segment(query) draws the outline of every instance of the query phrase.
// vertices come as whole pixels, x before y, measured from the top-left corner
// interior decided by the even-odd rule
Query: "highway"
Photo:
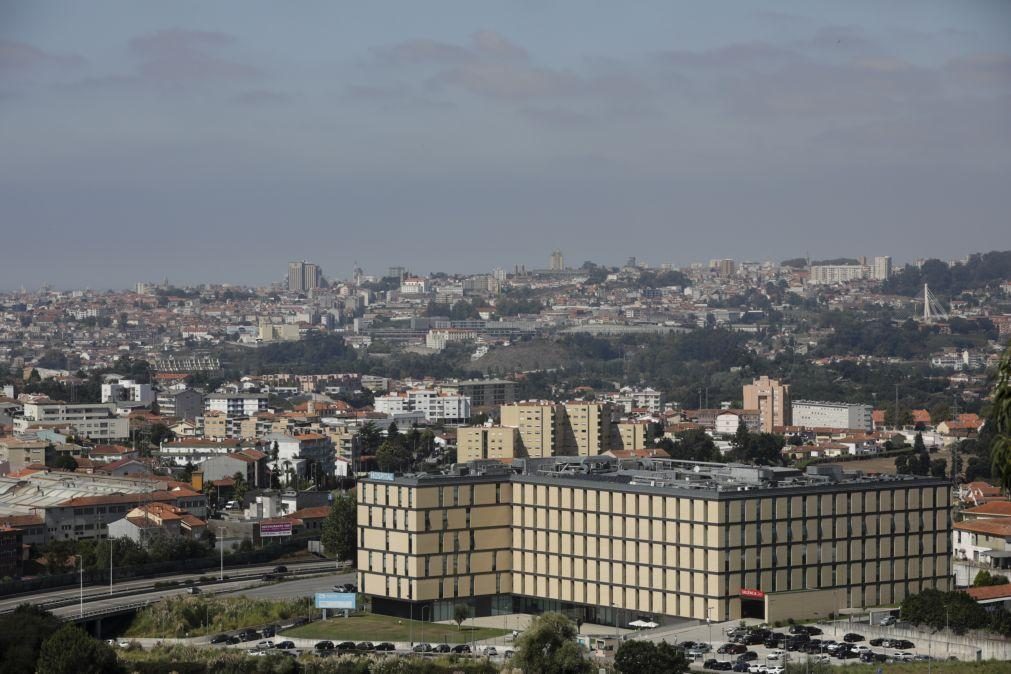
[[[93,608],[125,605],[147,600],[155,601],[163,597],[188,592],[186,586],[154,590],[155,583],[177,582],[181,585],[189,580],[196,583],[200,577],[212,576],[216,581],[219,573],[215,570],[206,570],[198,573],[189,573],[117,582],[113,586],[113,595],[110,595],[108,586],[93,585],[84,587],[84,600],[86,612],[90,612]],[[11,611],[20,604],[28,603],[51,610],[55,615],[78,615],[81,592],[80,587],[62,587],[54,590],[0,599],[0,614]],[[218,594],[222,591],[236,593],[244,590],[289,585],[288,582],[264,585],[262,575],[273,570],[276,564],[226,568],[224,574],[234,580],[223,583],[201,584],[203,592]],[[327,589],[335,583],[354,582],[353,573],[334,574],[335,563],[314,561],[307,563],[286,563],[290,574],[313,574],[330,572],[337,580],[331,581]],[[276,596],[298,596],[280,591]]]

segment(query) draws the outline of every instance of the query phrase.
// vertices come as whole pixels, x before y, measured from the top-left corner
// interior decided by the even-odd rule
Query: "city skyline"
[[[398,263],[418,272],[546,265],[545,251],[561,248],[570,267],[586,259],[617,264],[628,254],[677,265],[717,257],[780,260],[795,256],[890,255],[900,264],[920,257],[958,258],[973,251],[1006,248],[1011,108],[1010,6],[1002,3],[769,3],[730,12],[701,3],[671,8],[663,3],[626,8],[528,1],[480,7],[450,1],[419,7],[390,3],[342,9],[319,3],[280,22],[270,3],[149,5],[113,2],[90,4],[0,3],[0,142],[5,149],[0,171],[6,245],[0,246],[0,287],[122,287],[167,276],[183,283],[261,284],[275,279],[276,261],[312,258],[327,270],[378,269]]]

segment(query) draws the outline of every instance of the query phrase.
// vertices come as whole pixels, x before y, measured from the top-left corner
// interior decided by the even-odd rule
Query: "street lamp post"
[[[707,622],[709,630],[709,642],[710,648],[712,645],[712,631],[711,612],[714,608],[711,606],[707,606],[706,608]]]
[[[79,555],[80,567],[80,615],[83,619],[84,615],[84,606],[83,583],[83,576],[84,572],[83,561],[83,555]]]
[[[110,596],[113,592],[113,552],[114,538],[108,538],[109,544],[109,592]]]

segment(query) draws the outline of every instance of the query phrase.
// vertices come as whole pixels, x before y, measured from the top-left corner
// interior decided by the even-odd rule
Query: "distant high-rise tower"
[[[879,256],[874,258],[874,262],[872,270],[872,278],[876,280],[886,280],[891,276],[892,270],[892,260],[890,256]]]
[[[551,253],[550,260],[550,270],[555,271],[559,271],[564,270],[564,260],[562,252],[559,250],[555,250]]]
[[[766,376],[762,376],[751,384],[743,386],[743,407],[747,410],[758,410],[762,431],[772,433],[775,426],[785,426],[790,425],[792,420],[791,416],[792,412],[789,385],[784,385],[779,382]]]
[[[317,264],[304,261],[289,262],[288,273],[288,290],[291,292],[306,292],[321,287],[322,283],[322,273],[320,268]]]

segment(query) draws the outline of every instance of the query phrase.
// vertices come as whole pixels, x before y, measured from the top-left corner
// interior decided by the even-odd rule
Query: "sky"
[[[0,0],[0,287],[126,288],[140,281],[263,284],[284,278],[288,260],[314,260],[330,278],[348,278],[356,262],[373,275],[397,264],[418,273],[547,267],[550,250],[561,249],[567,262],[678,264],[728,257],[743,260],[891,255],[899,262],[1011,247],[1011,2],[978,0],[713,2],[559,0],[348,2]]]

